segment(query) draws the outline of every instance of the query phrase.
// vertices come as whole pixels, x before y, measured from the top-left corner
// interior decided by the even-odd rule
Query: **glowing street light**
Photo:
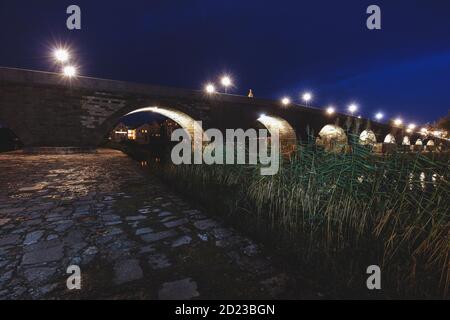
[[[70,58],[70,54],[69,54],[68,50],[64,49],[55,49],[53,54],[55,59],[58,63],[64,63],[68,62]]]
[[[208,94],[212,94],[216,92],[215,86],[212,84],[210,83],[205,86],[205,90]]]
[[[380,112],[378,112],[375,116],[375,117],[379,122],[384,116],[384,114]]]
[[[331,115],[335,113],[335,108],[331,106],[326,109],[326,113],[329,115]]]
[[[312,95],[310,92],[307,92],[302,95],[302,100],[306,103],[304,104],[308,105],[308,102],[311,101],[313,96]]]
[[[221,80],[221,84],[224,86],[225,90],[226,93],[228,88],[229,87],[232,85],[232,81],[230,77],[226,75],[224,76],[223,76]]]
[[[428,129],[424,127],[422,129],[421,127],[421,131],[420,129],[422,135],[427,135],[428,133]]]
[[[63,75],[68,78],[71,78],[76,76],[77,75],[77,71],[76,67],[69,65],[70,66],[65,66],[63,69]]]
[[[358,110],[358,106],[356,104],[352,104],[348,107],[348,111],[353,115],[355,111],[356,112]]]
[[[408,129],[412,131],[416,128],[416,125],[413,123],[412,123],[408,125]]]
[[[287,97],[283,97],[281,101],[281,103],[285,106],[289,105],[291,102],[291,100]]]
[[[394,119],[394,125],[397,126],[401,126],[403,124],[403,120],[401,118],[398,118]]]

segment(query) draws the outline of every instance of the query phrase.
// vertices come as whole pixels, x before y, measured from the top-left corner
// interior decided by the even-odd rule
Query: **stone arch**
[[[415,145],[420,146],[424,145],[423,144],[422,139],[418,138],[415,143]]]
[[[297,141],[296,134],[294,128],[285,120],[279,117],[270,115],[271,116],[262,115],[256,120],[266,127],[268,131],[272,134],[277,129],[279,134],[280,147],[281,153],[287,155],[291,154],[296,149]]]
[[[429,146],[435,146],[435,144],[434,140],[432,140],[430,139],[427,143],[426,145]]]
[[[375,145],[377,142],[376,136],[374,132],[371,130],[365,130],[361,132],[359,139],[359,143],[363,145]]]
[[[173,108],[165,107],[160,107],[154,106],[152,107],[146,107],[137,109],[130,112],[124,115],[125,116],[136,113],[143,112],[151,112],[159,114],[164,116],[174,121],[178,124],[190,135],[194,148],[197,147],[201,148],[202,146],[201,140],[202,140],[204,132],[201,125],[193,118],[187,114]],[[198,141],[194,140],[197,139]]]
[[[404,136],[402,141],[402,145],[411,145],[411,144],[409,136]]]
[[[0,122],[0,152],[4,151],[8,151],[20,149],[23,147],[23,141],[21,137],[22,135],[16,129],[9,126],[5,123],[1,121]]]
[[[384,140],[384,143],[395,144],[396,142],[395,136],[393,134],[389,133],[390,134],[387,134]]]
[[[319,137],[316,140],[316,144],[324,147],[326,151],[338,152],[345,151],[348,144],[348,139],[344,129],[336,125],[328,124],[323,127],[319,133]]]

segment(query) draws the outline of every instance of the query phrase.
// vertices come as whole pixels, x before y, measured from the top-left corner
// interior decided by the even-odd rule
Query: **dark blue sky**
[[[256,96],[277,99],[284,95],[299,99],[299,92],[310,90],[316,95],[313,105],[323,106],[332,103],[342,111],[350,102],[357,102],[365,116],[372,116],[375,111],[382,110],[390,117],[400,115],[408,120],[420,123],[434,120],[446,114],[450,107],[450,1],[436,0],[342,0],[286,1],[242,0],[238,1],[192,0],[67,1],[63,0],[43,1],[0,0],[0,65],[45,70],[54,70],[47,56],[56,42],[69,43],[74,50],[83,75],[196,89],[201,89],[207,81],[215,81],[225,71],[233,76],[237,87],[232,93],[245,94],[251,87]],[[69,4],[78,4],[82,10],[82,31],[70,31],[65,28],[66,9]],[[382,31],[369,31],[366,27],[366,7],[371,4],[380,5],[382,12]]]

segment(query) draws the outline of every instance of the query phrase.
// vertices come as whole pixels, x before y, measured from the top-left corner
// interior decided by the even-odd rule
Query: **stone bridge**
[[[195,120],[203,120],[203,128],[217,128],[221,130],[237,128],[247,129],[265,126],[270,130],[275,127],[280,129],[281,142],[285,144],[318,136],[320,132],[335,134],[342,127],[346,133],[351,132],[365,136],[378,142],[384,142],[387,136],[387,142],[401,144],[405,135],[404,129],[391,127],[387,125],[338,113],[329,116],[323,109],[307,107],[294,104],[285,107],[278,101],[217,93],[213,94],[197,91],[84,77],[78,77],[70,80],[63,78],[60,74],[9,68],[0,68],[0,122],[12,129],[27,147],[97,147],[124,115],[140,109],[161,114],[173,119],[191,133]],[[409,138],[412,145],[420,137],[417,133]]]

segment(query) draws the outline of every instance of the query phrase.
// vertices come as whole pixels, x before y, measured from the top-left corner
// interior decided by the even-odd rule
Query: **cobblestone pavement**
[[[40,155],[0,154],[0,299],[74,299],[89,298],[112,299],[199,299],[315,298],[310,290],[302,289],[297,281],[275,266],[274,262],[264,254],[257,244],[203,212],[194,208],[140,168],[139,164],[120,152],[111,150],[99,150],[98,154],[68,155]],[[77,264],[81,269],[81,290],[68,290],[66,284],[68,278],[67,267]]]

